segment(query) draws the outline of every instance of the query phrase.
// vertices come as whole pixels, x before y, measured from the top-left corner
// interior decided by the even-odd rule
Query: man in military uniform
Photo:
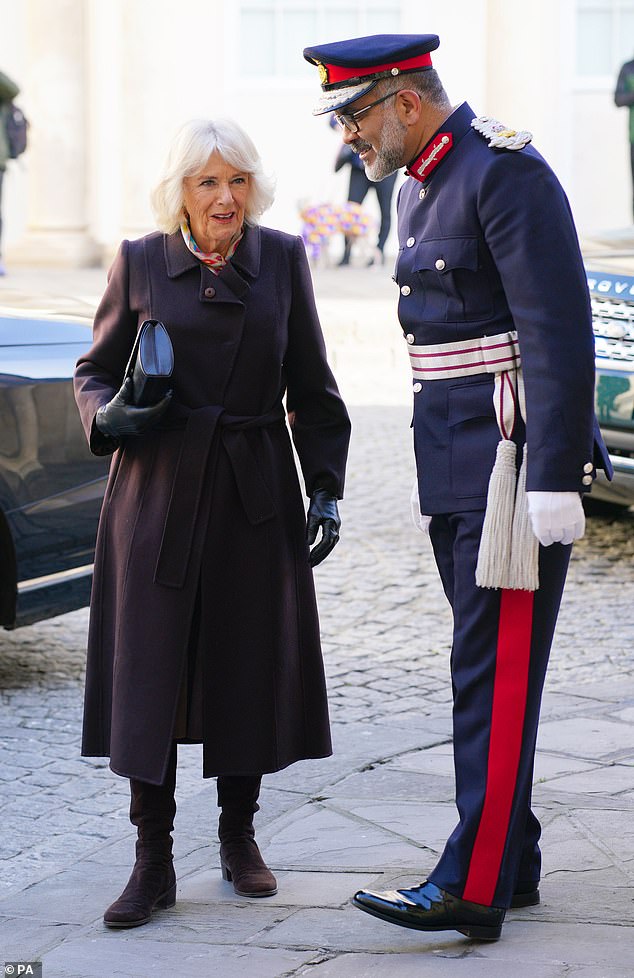
[[[322,93],[315,115],[333,111],[342,127],[343,140],[358,152],[371,179],[379,180],[403,165],[409,174],[398,199],[399,255],[394,276],[399,289],[399,316],[413,369],[414,433],[420,512],[430,517],[429,530],[442,583],[453,610],[452,684],[456,793],[459,821],[429,878],[418,886],[386,892],[359,891],[352,900],[357,907],[386,921],[422,930],[455,930],[476,939],[498,939],[507,908],[539,903],[540,825],[529,807],[541,692],[573,540],[585,532],[581,494],[590,489],[597,467],[610,468],[593,411],[594,359],[590,306],[583,265],[568,201],[554,173],[530,143],[530,133],[511,130],[489,117],[478,118],[466,102],[453,109],[430,59],[440,40],[434,35],[380,35],[306,48],[304,58],[319,67]]]

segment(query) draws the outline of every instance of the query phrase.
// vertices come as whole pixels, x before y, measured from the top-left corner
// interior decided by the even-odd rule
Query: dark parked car
[[[597,500],[619,506],[634,505],[634,256],[618,253],[613,255],[605,254],[595,258],[586,258],[587,279],[591,297],[595,338],[596,366],[595,405],[600,427],[614,467],[614,479],[610,484],[601,473],[593,486],[590,502]]]
[[[12,628],[82,607],[89,601],[96,530],[109,460],[90,455],[72,392],[72,378],[75,362],[91,343],[91,310],[69,313],[38,313],[0,308],[0,626]]]

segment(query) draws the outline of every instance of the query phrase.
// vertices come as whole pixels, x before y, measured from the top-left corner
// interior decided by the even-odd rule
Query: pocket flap
[[[493,401],[493,382],[492,381],[481,382],[449,388],[448,393],[448,426],[452,427],[463,422],[479,418],[490,418],[495,419],[495,411]]]
[[[434,270],[442,274],[458,268],[464,268],[475,272],[478,268],[478,241],[476,237],[470,238],[443,238],[427,240],[419,244],[416,250],[414,267],[416,271]]]

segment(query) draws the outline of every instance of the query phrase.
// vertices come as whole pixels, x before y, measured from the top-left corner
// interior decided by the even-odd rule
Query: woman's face
[[[237,169],[223,159],[218,152],[213,152],[200,172],[183,179],[184,208],[189,217],[189,224],[196,242],[203,252],[218,252],[225,255],[233,241],[239,236],[243,224],[249,187],[249,174]]]

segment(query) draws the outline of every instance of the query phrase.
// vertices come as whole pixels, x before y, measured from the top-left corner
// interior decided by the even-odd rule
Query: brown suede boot
[[[131,793],[130,821],[137,826],[136,861],[129,880],[123,892],[104,914],[104,923],[110,928],[129,928],[143,925],[150,920],[154,909],[174,907],[176,895],[176,880],[172,857],[172,839],[171,835],[176,808],[175,799],[176,749],[174,745],[168,766],[167,776],[163,785],[158,786],[132,779],[130,783]]]
[[[257,803],[260,787],[260,777],[222,776],[217,778],[218,802],[222,810],[219,821],[220,856],[223,879],[233,883],[234,891],[241,896],[254,898],[274,895],[277,891],[276,879],[264,862],[256,842],[253,824],[253,814],[260,809]]]

